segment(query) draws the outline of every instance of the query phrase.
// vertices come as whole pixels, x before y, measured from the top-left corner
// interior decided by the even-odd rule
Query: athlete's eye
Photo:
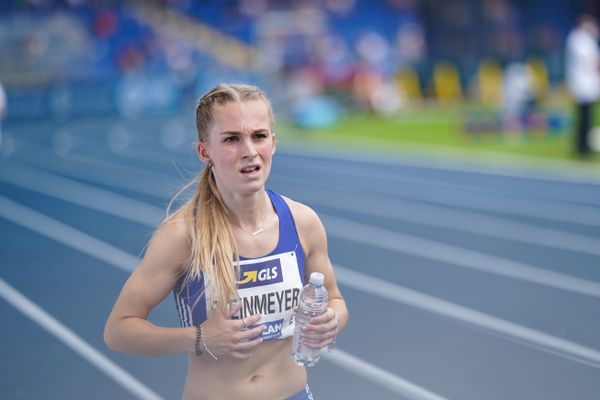
[[[268,132],[262,131],[258,132],[257,131],[254,135],[254,138],[259,140],[266,139],[268,136]]]
[[[233,142],[237,140],[237,136],[226,136],[223,140],[223,142]]]

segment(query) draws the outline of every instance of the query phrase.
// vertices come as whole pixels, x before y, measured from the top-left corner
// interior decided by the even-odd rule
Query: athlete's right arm
[[[105,326],[104,339],[110,350],[140,355],[164,355],[188,352],[193,352],[196,334],[194,327],[179,328],[159,327],[146,320],[152,309],[164,299],[173,288],[188,259],[190,250],[183,220],[169,220],[156,231],[149,243],[143,258],[124,285]]]
[[[166,297],[175,285],[178,278],[185,270],[191,249],[183,220],[171,220],[161,226],[151,239],[143,259],[138,265],[125,284],[106,323],[104,334],[104,339],[108,347],[114,351],[147,356],[157,356],[188,352],[195,352],[196,327],[158,327],[147,320],[150,311]],[[244,329],[246,324],[250,326],[256,324],[262,316],[258,315],[247,317],[245,321],[228,319],[239,310],[239,306],[226,315],[216,312],[206,321],[202,323],[203,340],[216,356],[227,356],[240,359],[249,358],[253,349],[262,341],[258,338],[264,329],[264,324],[251,329]]]

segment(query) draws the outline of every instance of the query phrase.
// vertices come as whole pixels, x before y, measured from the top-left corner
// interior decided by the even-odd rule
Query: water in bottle
[[[324,277],[322,273],[315,272],[311,274],[308,285],[304,286],[299,295],[299,301],[295,316],[295,329],[292,344],[292,351],[291,355],[293,360],[296,364],[310,367],[315,365],[320,360],[320,349],[313,349],[304,345],[301,335],[302,327],[309,322],[310,318],[318,316],[326,312],[328,303],[328,295],[327,290],[324,285]]]

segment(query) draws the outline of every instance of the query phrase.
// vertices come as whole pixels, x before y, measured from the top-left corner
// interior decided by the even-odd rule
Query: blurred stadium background
[[[197,1],[146,1],[25,0],[2,2],[0,32],[0,79],[8,94],[8,111],[5,124],[38,118],[62,119],[111,114],[128,118],[190,111],[197,96],[218,81],[247,81],[264,87],[274,100],[282,134],[292,132],[295,137],[324,138],[345,135],[350,141],[422,143],[479,148],[563,158],[572,157],[567,136],[572,122],[570,99],[564,87],[564,39],[580,12],[600,13],[600,2],[591,0],[555,0],[550,7],[546,1],[472,0],[431,1],[407,0],[339,0],[275,1],[265,0]],[[368,136],[345,128],[358,125],[370,127]]]
[[[351,313],[350,327],[339,337],[337,349],[308,374],[317,399],[545,399],[599,399],[600,387],[600,177],[598,153],[581,161],[572,152],[573,103],[564,85],[564,39],[582,11],[600,16],[600,0],[562,0],[253,0],[191,1],[9,0],[0,2],[0,79],[8,98],[0,136],[0,355],[0,397],[10,399],[172,399],[180,397],[185,375],[185,355],[147,359],[110,352],[103,343],[102,329],[112,304],[172,196],[201,167],[193,151],[195,100],[218,81],[255,83],[265,89],[275,105],[279,143],[269,187],[308,204],[318,212],[327,229],[332,260]],[[153,322],[174,327],[178,323],[171,295],[150,315]]]

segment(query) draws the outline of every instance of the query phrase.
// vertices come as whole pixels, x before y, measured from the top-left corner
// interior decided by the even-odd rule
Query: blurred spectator
[[[185,104],[192,103],[197,95],[220,81],[242,81],[260,83],[274,94],[273,103],[279,114],[307,100],[327,97],[348,110],[360,109],[382,114],[393,113],[413,102],[420,103],[428,97],[439,94],[438,88],[448,89],[450,101],[469,93],[465,88],[476,79],[483,58],[502,66],[511,61],[537,57],[547,81],[544,91],[562,82],[564,74],[562,42],[568,29],[569,14],[583,7],[566,0],[556,0],[549,8],[545,0],[450,0],[446,2],[428,2],[420,0],[300,0],[289,2],[274,0],[230,0],[222,2],[195,2],[188,0],[129,1],[49,0],[9,0],[0,3],[0,53],[12,56],[0,58],[0,77],[7,90],[12,107],[6,118],[22,117],[37,103],[38,116],[52,112],[54,101],[34,99],[35,90],[52,98],[76,99],[81,91],[90,93],[88,105],[80,108],[81,101],[68,103],[73,107],[63,107],[65,116],[80,110],[107,110],[106,104],[119,109],[112,99],[119,99],[119,89],[137,99],[140,85],[131,83],[162,75],[177,91]],[[499,81],[493,82],[493,76],[485,96],[498,92]],[[106,95],[93,96],[92,90],[99,90]],[[129,75],[139,77],[122,84]],[[24,101],[12,100],[16,95]]]
[[[593,121],[593,106],[600,96],[600,56],[597,44],[599,30],[597,21],[592,15],[581,15],[578,20],[576,26],[567,37],[566,46],[566,76],[569,89],[575,100],[577,109],[577,119],[575,136],[576,144],[576,150],[579,155],[585,156],[589,154],[591,150],[588,140]]]
[[[508,65],[504,73],[502,85],[502,110],[504,125],[505,128],[512,132],[519,132],[526,128],[529,116],[532,110],[534,98],[532,70],[524,63],[515,62]]]
[[[410,22],[400,26],[397,32],[396,39],[396,47],[398,62],[400,64],[407,64],[412,66],[417,65],[425,61],[427,48],[423,29],[420,24],[414,22]]]
[[[354,95],[365,109],[380,114],[387,114],[395,112],[400,109],[400,98],[392,82],[391,52],[390,45],[386,39],[382,35],[375,31],[367,31],[359,37],[356,46],[356,51],[359,57],[359,60],[356,66],[353,85]]]
[[[6,96],[5,91],[3,87],[1,81],[0,83],[0,120],[3,118],[6,112]]]

